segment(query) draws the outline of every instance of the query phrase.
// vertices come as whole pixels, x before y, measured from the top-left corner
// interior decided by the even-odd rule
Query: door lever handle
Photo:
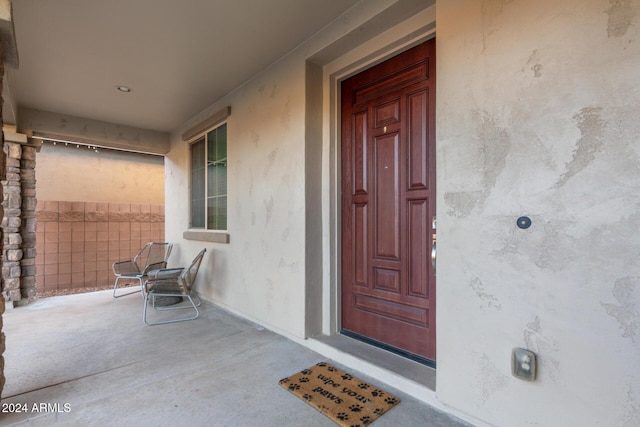
[[[434,274],[435,276],[436,272],[436,263],[437,251],[436,246],[436,242],[435,239],[432,246],[431,255],[431,261]]]
[[[435,214],[432,219],[432,231],[433,229],[432,240],[433,244],[432,245],[431,256],[431,260],[434,276],[436,273],[436,262],[437,254],[436,243],[437,235],[436,231],[437,225],[437,220]]]

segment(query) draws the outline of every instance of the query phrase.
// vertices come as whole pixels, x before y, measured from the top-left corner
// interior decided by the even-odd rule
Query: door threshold
[[[432,391],[435,391],[436,385],[436,370],[432,367],[430,367],[386,350],[341,334],[336,334],[331,336],[325,335],[313,337],[313,339],[325,345],[367,362],[427,388]]]
[[[398,355],[402,357],[427,366],[434,369],[436,368],[436,362],[422,356],[403,350],[373,339],[348,330],[343,329],[340,334],[357,340],[367,344]]]

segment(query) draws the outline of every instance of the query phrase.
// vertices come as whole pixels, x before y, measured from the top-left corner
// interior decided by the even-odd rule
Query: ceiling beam
[[[19,108],[20,122],[17,130],[21,133],[36,135],[44,139],[74,142],[121,150],[160,155],[166,154],[170,148],[169,133],[121,125],[85,118],[27,108]]]

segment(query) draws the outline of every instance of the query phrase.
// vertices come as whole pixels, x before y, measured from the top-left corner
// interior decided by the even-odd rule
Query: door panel
[[[408,173],[409,179],[409,190],[426,190],[428,187],[428,169],[423,166],[428,165],[430,160],[429,155],[427,133],[428,91],[426,89],[409,95],[408,108],[408,131],[409,169]]]
[[[354,284],[364,286],[368,283],[367,267],[368,263],[367,228],[367,204],[357,204],[353,206],[354,218],[354,236],[353,240],[354,248],[354,263],[355,271]]]
[[[399,158],[399,148],[398,133],[375,138],[374,145],[374,156],[375,160],[374,175],[374,199],[376,204],[375,209],[375,234],[376,238],[375,257],[391,259],[398,261],[400,257],[399,248],[399,231],[400,226],[399,215]]]
[[[342,325],[344,333],[355,334],[404,352],[435,361],[435,277],[429,259],[433,242],[431,224],[435,209],[434,121],[435,89],[435,41],[431,40],[344,81],[342,87]]]
[[[429,239],[430,227],[427,226],[429,216],[427,200],[410,200],[408,203],[408,231],[407,235],[409,252],[408,255],[408,271],[409,295],[419,297],[428,298],[429,281],[427,263],[426,261],[430,255]]]
[[[360,194],[365,196],[367,193],[367,129],[368,124],[367,119],[367,111],[355,113],[354,118],[353,155],[355,166],[353,169],[354,177],[354,185],[353,194],[356,195]]]

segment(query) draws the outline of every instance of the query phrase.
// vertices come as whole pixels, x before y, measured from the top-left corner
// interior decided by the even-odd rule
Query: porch
[[[327,358],[286,338],[204,302],[199,320],[151,327],[142,324],[142,301],[138,295],[113,300],[109,291],[88,293],[40,299],[26,306],[8,310],[3,317],[6,337],[5,366],[6,383],[3,394],[3,408],[13,404],[26,405],[27,413],[0,413],[2,425],[48,426],[53,425],[145,425],[270,426],[274,425],[335,426],[333,422],[280,387],[278,380]],[[400,397],[402,403],[375,422],[375,426],[462,426],[466,424],[402,392],[333,361],[347,371]],[[33,411],[33,404],[50,404],[41,412]]]

